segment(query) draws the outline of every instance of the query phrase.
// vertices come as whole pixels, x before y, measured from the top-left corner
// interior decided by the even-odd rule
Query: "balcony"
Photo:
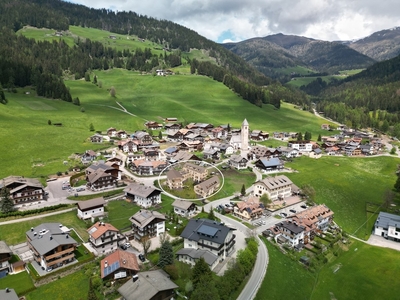
[[[70,247],[72,248],[69,248],[65,250],[58,252],[55,253],[47,256],[45,256],[45,260],[47,261],[57,257],[59,257],[65,254],[67,254],[72,252],[76,249],[74,247]]]
[[[61,263],[62,263],[67,260],[74,258],[74,254],[73,253],[67,256],[65,256],[59,259],[52,261],[51,262],[47,261],[47,265],[48,267],[51,266]]]

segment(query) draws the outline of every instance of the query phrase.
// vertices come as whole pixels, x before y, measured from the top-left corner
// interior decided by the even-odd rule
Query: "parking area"
[[[22,260],[25,262],[29,262],[33,260],[33,254],[31,250],[29,248],[26,242],[19,244],[10,246],[10,248],[13,252],[15,254],[19,256],[21,260]]]

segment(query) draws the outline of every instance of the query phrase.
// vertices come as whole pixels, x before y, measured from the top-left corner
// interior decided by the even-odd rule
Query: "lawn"
[[[83,269],[79,271],[74,273],[57,280],[45,285],[40,286],[34,291],[26,295],[26,300],[68,300],[72,299],[81,300],[87,299],[87,296],[89,288],[89,278],[85,274]]]
[[[35,227],[43,223],[53,222],[60,223],[68,227],[74,228],[83,239],[87,241],[88,235],[86,231],[87,227],[85,222],[77,218],[76,211],[73,211],[65,213],[46,217],[40,218],[42,219],[27,220],[12,224],[0,225],[0,240],[4,240],[9,245],[13,245],[27,241],[26,240],[26,233],[31,227]]]
[[[312,291],[315,280],[315,275],[306,270],[300,263],[292,260],[283,254],[269,242],[267,240],[265,243],[268,249],[269,259],[268,269],[260,288],[254,300],[263,300],[272,299],[276,300],[281,299],[309,299]]]
[[[255,299],[313,299],[317,300],[324,299],[328,300],[337,299],[397,299],[400,291],[400,287],[396,280],[388,280],[388,278],[398,278],[400,274],[400,268],[398,252],[392,249],[375,247],[354,240],[348,250],[322,267],[318,274],[309,272],[298,262],[290,259],[268,242],[266,242],[269,254],[269,262],[267,274]]]
[[[35,287],[31,278],[28,273],[25,271],[17,274],[11,275],[7,275],[7,276],[0,279],[0,289],[10,288],[14,289],[19,296],[24,295],[26,292],[31,290],[35,288]]]
[[[296,185],[300,187],[305,184],[310,184],[316,190],[316,203],[324,203],[335,212],[334,219],[347,232],[355,235],[360,238],[367,239],[371,232],[372,228],[366,226],[367,217],[366,206],[367,202],[382,204],[384,199],[384,194],[387,189],[391,190],[396,180],[395,171],[400,160],[396,158],[383,156],[385,157],[354,158],[352,157],[323,157],[317,160],[304,157],[296,159],[291,163],[285,165],[298,171],[298,173],[285,173]]]
[[[108,213],[108,217],[103,220],[110,223],[118,229],[122,229],[127,227],[133,224],[129,220],[130,217],[140,210],[140,207],[133,203],[129,201],[121,200],[117,200],[113,201],[110,201],[107,203],[106,210]]]

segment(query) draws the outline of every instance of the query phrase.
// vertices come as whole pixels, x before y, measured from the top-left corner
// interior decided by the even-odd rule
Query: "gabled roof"
[[[229,232],[234,229],[226,226],[222,223],[206,219],[191,219],[183,231],[180,236],[184,238],[189,240],[193,240],[197,242],[200,240],[205,240],[214,242],[219,244],[223,244]]]
[[[266,167],[273,167],[277,166],[282,165],[282,163],[279,158],[276,157],[268,158],[263,157],[265,158],[260,158],[259,160],[265,168]]]
[[[380,212],[376,221],[375,225],[380,227],[387,228],[390,226],[397,228],[400,228],[400,216],[384,212]]]
[[[271,190],[274,189],[287,186],[290,185],[292,185],[292,183],[290,179],[283,175],[278,175],[280,176],[271,177],[267,177],[264,179],[257,182],[264,184],[267,188]]]
[[[160,190],[152,187],[137,183],[131,183],[123,190],[126,194],[127,193],[141,197],[146,198],[148,197],[153,193],[155,192],[159,194],[162,192]]]
[[[0,299],[3,300],[18,300],[19,298],[14,289],[8,288],[7,289],[1,290],[0,291]]]
[[[116,271],[121,268],[132,270],[136,272],[140,270],[137,259],[136,254],[118,249],[116,251],[102,259],[100,264],[101,272],[101,279],[109,275],[114,273]]]
[[[32,178],[27,178],[20,176],[9,176],[5,178],[4,177],[1,181],[0,179],[0,188],[2,188],[4,186],[8,187],[9,186],[13,184],[15,185],[16,184],[20,186],[31,186],[37,188],[43,188],[43,186],[38,179]]]
[[[167,173],[167,179],[170,180],[179,179],[183,179],[183,175],[178,171],[174,169],[170,169]]]
[[[189,201],[178,199],[177,199],[173,202],[172,206],[175,207],[186,210],[190,208],[193,204],[196,204],[194,203]]]
[[[137,226],[141,228],[143,228],[149,224],[151,222],[156,219],[158,219],[165,220],[165,216],[162,214],[156,211],[151,211],[143,209],[141,209],[135,214],[131,217],[130,216],[130,221]]]
[[[194,259],[198,259],[202,257],[203,257],[206,263],[210,266],[211,266],[217,261],[218,257],[218,256],[207,250],[198,249],[190,248],[182,248],[176,252],[176,255],[186,255]]]
[[[103,197],[99,197],[101,198],[90,199],[92,200],[81,201],[77,203],[78,209],[82,211],[84,210],[88,210],[92,208],[95,208],[100,206],[104,206],[106,203]]]
[[[244,157],[243,157],[240,155],[232,155],[229,160],[235,162],[239,163],[240,162],[244,159],[247,163],[248,159]]]
[[[10,254],[11,256],[12,252],[12,251],[6,243],[5,241],[0,241],[0,254]]]
[[[29,238],[31,244],[40,255],[43,255],[56,248],[61,245],[78,244],[73,238],[69,236],[69,229],[59,223],[44,223],[26,232],[26,234]]]
[[[134,282],[130,280],[120,287],[117,291],[127,300],[148,300],[152,299],[157,293],[168,290],[172,290],[178,288],[176,284],[169,279],[170,276],[164,271],[160,269],[151,271],[141,272],[137,273],[139,279]]]
[[[108,231],[119,232],[119,230],[112,225],[108,223],[101,222],[97,222],[88,229],[87,231],[92,238],[96,239],[100,237],[105,233]]]

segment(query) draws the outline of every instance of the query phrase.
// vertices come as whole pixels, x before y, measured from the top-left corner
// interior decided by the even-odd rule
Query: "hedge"
[[[61,208],[66,208],[75,206],[76,205],[68,204],[57,204],[59,205],[45,207],[37,209],[22,211],[14,211],[7,213],[1,213],[0,215],[0,219],[2,219],[10,217],[23,216],[39,214],[43,212],[59,210]]]

